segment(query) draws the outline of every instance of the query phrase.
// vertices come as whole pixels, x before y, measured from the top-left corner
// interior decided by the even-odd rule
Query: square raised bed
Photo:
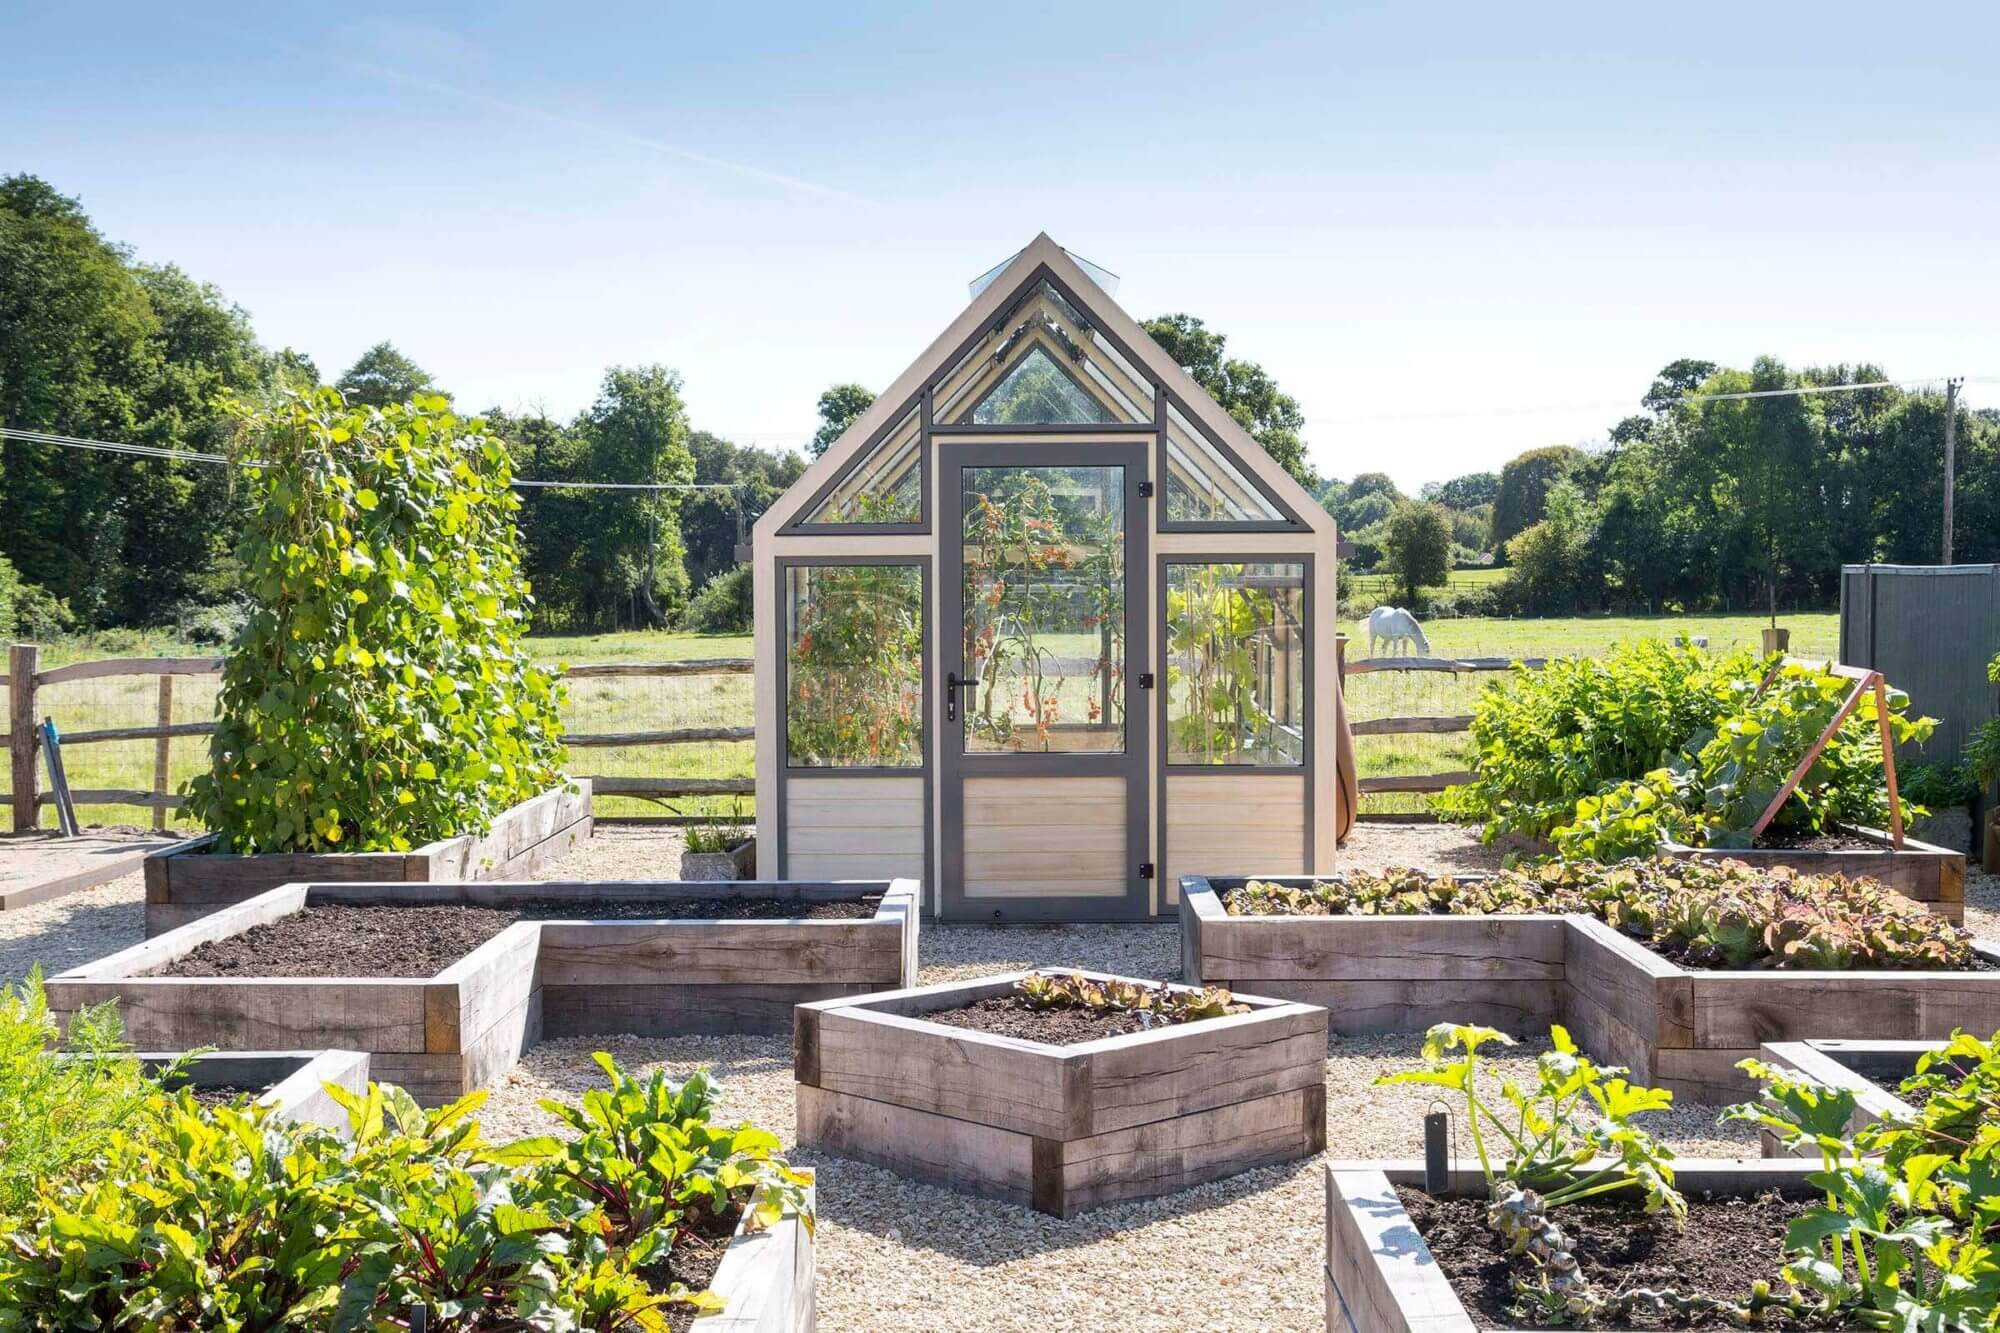
[[[1106,1204],[1157,1196],[1267,1164],[1309,1156],[1324,1149],[1326,1014],[1318,1007],[1238,994],[1250,1011],[1062,1045],[948,1025],[927,1016],[1011,993],[1024,973],[805,1005],[796,1010],[795,1055],[799,1143],[867,1161],[917,1179],[1063,1216]]]
[[[592,835],[591,783],[588,778],[548,790],[499,814],[486,835],[468,834],[436,841],[407,852],[225,854],[215,852],[213,833],[149,855],[144,861],[146,934],[151,938],[278,886],[293,883],[371,882],[392,883],[498,880],[525,877],[554,863]]]
[[[1402,1202],[1396,1186],[1419,1187],[1425,1175],[1419,1161],[1333,1162],[1326,1164],[1325,1248],[1326,1324],[1327,1333],[1468,1333],[1497,1326],[1477,1318],[1463,1303]],[[1818,1164],[1785,1159],[1772,1161],[1684,1160],[1676,1163],[1675,1185],[1690,1196],[1751,1196],[1773,1189],[1802,1197],[1810,1193],[1805,1178]],[[1454,1191],[1484,1193],[1484,1179],[1475,1163],[1460,1162],[1451,1173]],[[1623,1325],[1595,1326],[1607,1333],[1619,1333]]]
[[[436,1104],[490,1084],[543,1036],[785,1031],[795,1003],[904,986],[915,978],[918,905],[915,881],[840,884],[514,883],[288,885],[49,980],[49,1006],[64,1021],[81,1006],[116,999],[131,1040],[154,1049],[349,1048],[369,1052],[375,1079],[404,1086],[421,1101]],[[443,904],[532,912],[425,975],[160,975],[206,943],[223,945],[311,906],[435,907]],[[798,904],[798,915],[752,917],[645,915],[648,904],[693,903],[774,898]],[[853,916],[826,920],[805,915],[832,903],[857,905]],[[562,900],[577,902],[576,917],[563,916]]]
[[[1759,868],[1786,866],[1803,873],[1874,879],[1956,923],[1963,923],[1966,862],[1964,853],[1905,836],[1903,847],[1895,848],[1889,833],[1878,829],[1841,825],[1833,828],[1834,840],[1866,844],[1861,846],[1717,848],[1695,848],[1669,843],[1663,854],[1685,859],[1738,860]]]
[[[209,1051],[193,1057],[185,1067],[185,1085],[198,1089],[222,1089],[255,1093],[257,1102],[271,1107],[279,1118],[297,1124],[319,1125],[346,1136],[350,1128],[346,1112],[325,1089],[330,1083],[356,1094],[365,1094],[370,1078],[370,1056],[355,1050],[276,1051]],[[137,1058],[150,1070],[157,1070],[182,1057],[176,1052],[140,1052]]]
[[[1754,1095],[1756,1083],[1734,1066],[1768,1042],[1840,1037],[1882,1040],[1938,1040],[1956,1029],[2000,1031],[2000,944],[1976,942],[1981,970],[1716,970],[1685,968],[1593,917],[1571,915],[1229,916],[1219,896],[1245,880],[1189,876],[1182,880],[1181,917],[1184,978],[1327,1007],[1331,1029],[1344,1035],[1419,1030],[1437,1022],[1478,1022],[1521,1036],[1561,1021],[1595,1058],[1631,1068],[1637,1081],[1670,1089],[1684,1099],[1722,1105]],[[1311,877],[1265,877],[1280,884],[1311,884]]]

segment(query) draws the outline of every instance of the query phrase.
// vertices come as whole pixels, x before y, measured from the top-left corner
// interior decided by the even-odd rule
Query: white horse
[[[1379,606],[1368,615],[1365,623],[1371,657],[1379,654],[1378,643],[1387,643],[1393,649],[1406,644],[1414,644],[1418,656],[1429,657],[1431,653],[1430,645],[1414,614],[1402,608]]]

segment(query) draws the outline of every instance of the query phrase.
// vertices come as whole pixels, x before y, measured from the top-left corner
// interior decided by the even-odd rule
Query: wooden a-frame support
[[[1879,671],[1830,662],[1821,663],[1786,656],[1765,675],[1752,699],[1762,694],[1782,667],[1792,665],[1814,668],[1853,682],[1853,686],[1822,734],[1808,750],[1752,828],[1752,841],[1761,836],[1834,736],[1869,691],[1874,695],[1877,726],[1880,732],[1891,818],[1891,843],[1898,851],[1904,847],[1904,823],[1897,779],[1884,676]]]

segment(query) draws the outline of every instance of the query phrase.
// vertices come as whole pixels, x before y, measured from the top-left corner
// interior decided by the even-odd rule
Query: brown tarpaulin
[[[1338,843],[1345,842],[1357,816],[1359,796],[1353,734],[1344,704],[1344,672],[1337,672],[1335,705],[1337,732],[1335,801],[1334,805],[1336,838]],[[1340,647],[1344,650],[1344,636],[1340,636],[1342,641]]]

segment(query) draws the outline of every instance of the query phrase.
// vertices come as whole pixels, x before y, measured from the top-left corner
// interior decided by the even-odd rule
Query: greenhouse
[[[999,921],[1142,919],[1176,911],[1179,876],[1251,867],[1272,874],[1330,870],[1342,812],[1336,770],[1339,693],[1333,615],[1334,520],[1111,299],[1113,278],[1042,237],[976,283],[967,309],[758,522],[754,531],[758,876],[805,880],[912,877],[924,884],[925,910],[944,919]]]

